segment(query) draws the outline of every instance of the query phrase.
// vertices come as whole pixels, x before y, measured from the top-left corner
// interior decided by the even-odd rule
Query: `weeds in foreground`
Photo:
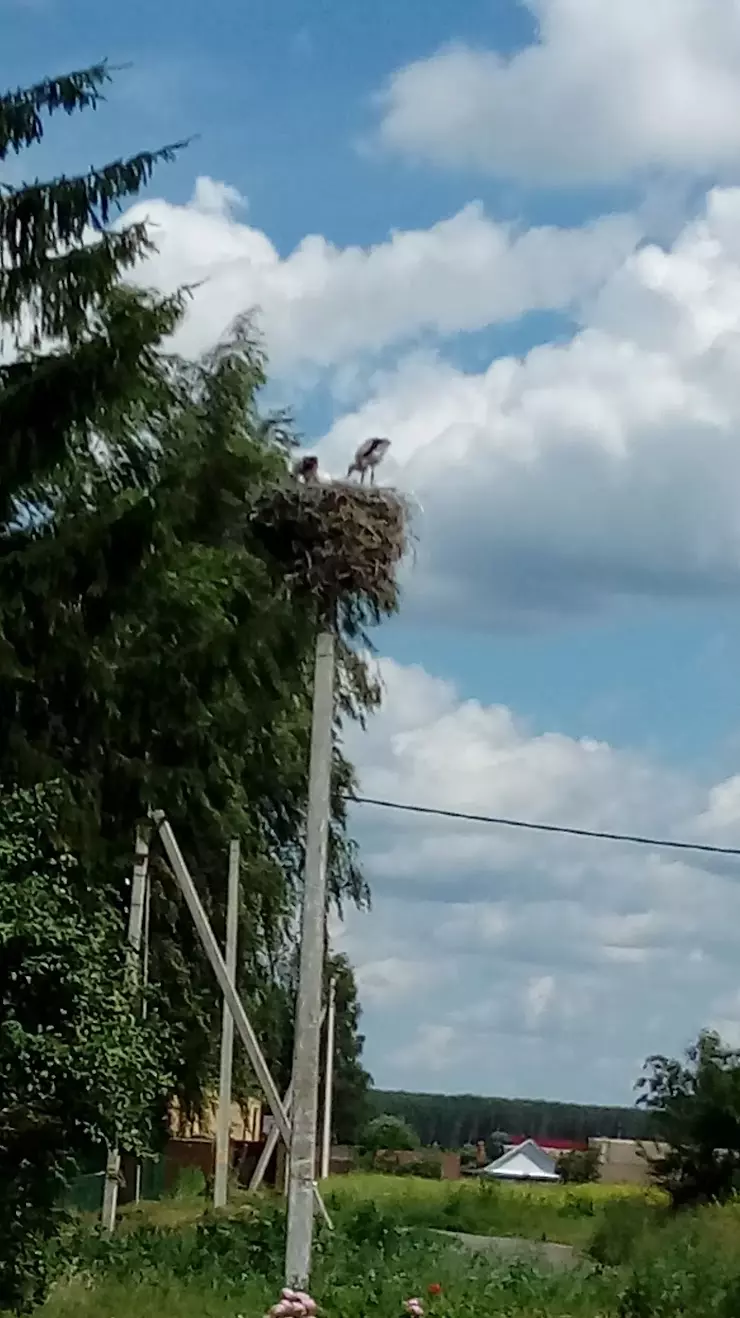
[[[564,1243],[587,1249],[595,1228],[607,1212],[622,1213],[625,1221],[634,1218],[643,1225],[654,1217],[661,1218],[666,1200],[658,1192],[635,1187],[593,1185],[575,1186],[513,1186],[489,1181],[435,1182],[360,1173],[335,1179],[328,1196],[330,1207],[335,1212],[351,1211],[366,1203],[382,1206],[384,1214],[396,1224],[493,1236],[516,1236],[531,1240]]]
[[[409,1297],[418,1297],[426,1318],[469,1318],[471,1313],[495,1314],[505,1318],[715,1318],[736,1318],[740,1311],[740,1205],[671,1217],[665,1208],[631,1196],[582,1212],[577,1201],[562,1199],[563,1222],[577,1221],[591,1228],[580,1265],[566,1272],[469,1253],[423,1229],[408,1229],[385,1202],[339,1203],[335,1208],[337,1231],[317,1233],[311,1294],[324,1318],[402,1318]],[[111,1240],[80,1224],[67,1238],[67,1279],[59,1285],[37,1318],[202,1318],[262,1318],[281,1293],[285,1220],[280,1205],[267,1198],[245,1203],[229,1214],[197,1213],[187,1225],[169,1228],[139,1220]]]

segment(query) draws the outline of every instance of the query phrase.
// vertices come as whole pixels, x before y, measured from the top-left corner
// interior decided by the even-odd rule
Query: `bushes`
[[[604,1238],[619,1239],[619,1249],[572,1272],[547,1271],[522,1262],[510,1264],[448,1246],[426,1232],[410,1230],[393,1208],[412,1187],[389,1179],[385,1186],[395,1191],[396,1200],[339,1204],[334,1235],[318,1229],[310,1289],[327,1318],[401,1318],[403,1301],[411,1295],[420,1295],[429,1318],[469,1318],[470,1314],[496,1314],[511,1318],[735,1318],[740,1312],[740,1215],[735,1208],[704,1209],[676,1217],[653,1200],[623,1195],[617,1199],[555,1190],[553,1206],[581,1203],[604,1208]],[[282,1283],[284,1220],[281,1209],[268,1199],[225,1217],[207,1213],[177,1231],[143,1225],[112,1238],[78,1230],[74,1254],[77,1278],[59,1287],[44,1310],[44,1318],[127,1318],[165,1313],[168,1318],[255,1318],[274,1301]],[[443,1200],[448,1204],[497,1204],[500,1212],[522,1198],[496,1186],[490,1196],[458,1185]],[[438,1187],[426,1185],[427,1201],[438,1194]]]
[[[368,1153],[407,1151],[418,1149],[420,1141],[417,1134],[405,1121],[394,1116],[383,1114],[370,1121],[363,1131],[360,1141],[361,1151]]]
[[[638,1087],[640,1094],[638,1101],[651,1115],[654,1136],[663,1150],[650,1163],[653,1178],[670,1196],[675,1208],[731,1199],[740,1186],[740,1050],[727,1047],[715,1032],[705,1030],[687,1051],[683,1060],[657,1055],[648,1058]]]
[[[53,1277],[53,1247],[63,1216],[60,1205],[77,1165],[93,1148],[118,1145],[134,1151],[151,1137],[152,1118],[167,1090],[159,1059],[166,1027],[152,1014],[143,1024],[135,988],[125,974],[124,927],[101,886],[88,892],[81,862],[57,841],[59,790],[49,785],[44,791],[0,793],[0,1308],[27,1312],[42,1300]]]
[[[602,1266],[619,1266],[628,1261],[633,1255],[635,1247],[648,1230],[664,1220],[666,1206],[635,1199],[624,1199],[605,1204],[587,1250],[590,1257]]]
[[[396,1153],[383,1149],[374,1155],[371,1166],[373,1170],[388,1175],[407,1177],[415,1177],[426,1180],[440,1180],[442,1173],[441,1163],[436,1157],[426,1156],[422,1153],[412,1160],[401,1159]]]
[[[557,1161],[557,1170],[563,1182],[571,1184],[586,1184],[598,1181],[600,1174],[600,1155],[598,1149],[594,1148],[583,1150],[574,1149],[562,1154]]]
[[[69,1236],[65,1245],[68,1263],[74,1272],[97,1276],[110,1276],[122,1281],[128,1280],[161,1282],[167,1279],[186,1280],[194,1275],[229,1292],[243,1285],[246,1277],[266,1277],[280,1271],[283,1260],[285,1233],[285,1215],[281,1206],[268,1201],[258,1207],[250,1206],[228,1217],[205,1211],[195,1224],[179,1230],[160,1228],[144,1222],[127,1231],[122,1229],[112,1237],[101,1231],[78,1226]]]
[[[330,1206],[341,1214],[370,1201],[400,1225],[453,1230],[480,1235],[511,1236],[570,1244],[586,1251],[607,1203],[635,1205],[635,1213],[645,1212],[648,1219],[654,1207],[662,1211],[663,1197],[654,1190],[644,1191],[637,1188],[596,1185],[570,1186],[552,1185],[538,1186],[510,1185],[481,1178],[452,1181],[424,1180],[418,1177],[355,1173],[333,1180],[329,1190]]]

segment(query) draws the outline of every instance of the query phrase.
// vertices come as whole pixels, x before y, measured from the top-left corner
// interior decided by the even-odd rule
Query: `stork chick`
[[[390,446],[390,439],[374,437],[363,442],[356,451],[353,461],[348,470],[348,478],[355,472],[360,473],[360,483],[364,485],[365,475],[369,470],[371,486],[375,484],[375,470],[386,454]]]
[[[300,458],[293,464],[292,473],[295,478],[304,483],[314,483],[318,481],[318,460],[316,456],[312,455],[307,455]]]

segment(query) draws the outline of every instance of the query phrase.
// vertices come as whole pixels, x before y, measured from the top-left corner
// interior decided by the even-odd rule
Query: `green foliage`
[[[443,1148],[454,1149],[492,1139],[491,1132],[526,1136],[545,1143],[547,1138],[582,1139],[594,1137],[640,1139],[648,1138],[650,1120],[647,1113],[639,1108],[604,1107],[553,1102],[546,1100],[513,1099],[467,1095],[420,1094],[411,1092],[373,1090],[368,1097],[374,1114],[389,1113],[403,1118],[416,1130],[425,1146],[436,1144]]]
[[[464,1145],[460,1151],[460,1162],[461,1168],[475,1168],[478,1164],[478,1153],[476,1144],[469,1143]]]
[[[602,1266],[620,1266],[628,1262],[633,1256],[638,1243],[651,1230],[661,1225],[665,1215],[664,1207],[633,1198],[605,1201],[588,1246],[588,1255]]]
[[[740,1186],[740,1051],[726,1047],[715,1032],[705,1031],[687,1051],[684,1061],[658,1056],[649,1057],[645,1065],[645,1073],[639,1083],[640,1103],[651,1113],[654,1138],[666,1149],[651,1162],[651,1172],[657,1184],[667,1191],[675,1207],[715,1200],[722,1202],[731,1197]]]
[[[285,1212],[276,1204],[266,1202],[249,1206],[227,1217],[201,1208],[194,1226],[184,1231],[163,1230],[144,1222],[137,1223],[132,1229],[119,1231],[112,1238],[103,1232],[79,1226],[70,1232],[65,1243],[65,1253],[73,1271],[93,1275],[102,1273],[123,1280],[132,1279],[155,1282],[163,1277],[185,1279],[197,1275],[235,1293],[248,1275],[267,1275],[278,1270],[284,1253],[285,1231]]]
[[[515,1318],[695,1318],[736,1318],[740,1293],[740,1260],[736,1209],[710,1210],[665,1221],[642,1221],[642,1229],[617,1267],[585,1261],[570,1271],[539,1264],[536,1252],[526,1259],[501,1259],[495,1250],[473,1254],[428,1232],[402,1229],[383,1203],[335,1208],[337,1231],[332,1235],[319,1230],[314,1256],[310,1289],[322,1312],[333,1318],[348,1318],[359,1313],[374,1318],[402,1315],[405,1298],[419,1295],[429,1316],[467,1318],[472,1313],[493,1313]],[[150,1318],[163,1311],[173,1318],[233,1318],[234,1313],[259,1316],[276,1300],[282,1285],[283,1222],[279,1213],[268,1205],[239,1207],[230,1220],[207,1215],[171,1231],[143,1226],[109,1240],[82,1232],[71,1242],[72,1274],[56,1289],[43,1318],[127,1318],[132,1312]]]
[[[150,1117],[167,1086],[157,1060],[163,1026],[153,1018],[142,1025],[136,995],[124,972],[122,926],[107,902],[96,894],[78,897],[79,864],[55,839],[54,793],[16,793],[0,797],[0,1188],[0,1308],[31,1308],[43,1295],[48,1278],[49,1246],[59,1227],[58,1201],[78,1158],[92,1146],[117,1145],[134,1150],[151,1137]]]
[[[503,1131],[497,1130],[491,1133],[485,1140],[485,1148],[486,1156],[489,1162],[493,1162],[502,1156],[509,1138],[507,1133]]]
[[[638,1233],[666,1214],[662,1196],[652,1189],[599,1185],[565,1187],[557,1185],[515,1185],[479,1178],[456,1181],[426,1180],[416,1177],[400,1177],[360,1172],[334,1178],[329,1195],[332,1212],[354,1211],[369,1201],[399,1226],[452,1230],[481,1236],[511,1236],[571,1244],[581,1249],[587,1248],[608,1204],[617,1203],[615,1212],[636,1220]]]
[[[150,372],[152,350],[173,325],[179,310],[178,300],[157,302],[131,293],[122,300],[119,279],[152,245],[142,224],[114,232],[107,227],[115,212],[147,183],[158,160],[172,159],[176,146],[110,163],[83,176],[14,186],[0,182],[0,327],[2,341],[23,352],[0,367],[0,430],[4,436],[0,468],[0,521],[10,518],[33,497],[39,483],[82,446],[136,395]],[[105,63],[89,69],[0,95],[0,162],[43,138],[44,116],[96,107],[109,76]]]
[[[225,859],[231,837],[240,837],[245,877],[240,925],[240,985],[272,1062],[290,1057],[290,936],[302,877],[306,779],[310,735],[313,622],[310,600],[294,600],[283,576],[252,536],[250,514],[255,492],[286,477],[283,423],[260,416],[256,395],[264,380],[264,362],[247,321],[201,363],[166,361],[154,353],[141,398],[109,417],[104,462],[89,452],[45,491],[45,519],[14,532],[0,558],[0,611],[8,661],[0,667],[0,772],[12,782],[54,775],[65,787],[63,830],[84,856],[89,875],[109,874],[114,901],[125,903],[134,828],[150,806],[166,809],[216,929],[222,936],[225,913]],[[215,1079],[220,1009],[212,972],[158,855],[152,861],[151,982],[172,1031],[171,1063],[178,1095],[187,1110],[197,1109]],[[346,830],[346,794],[352,785],[352,769],[336,750],[328,880],[332,901],[365,901],[365,889]],[[366,1083],[351,1036],[359,1016],[344,974],[339,1114],[361,1098]],[[361,709],[375,697],[348,652],[341,682]],[[236,1094],[245,1097],[255,1084],[239,1049],[235,1079]]]
[[[361,1013],[354,973],[345,955],[332,955],[327,960],[325,976],[335,975],[336,981],[335,1055],[333,1093],[333,1131],[336,1142],[341,1145],[353,1145],[359,1140],[360,1134],[367,1121],[370,1077],[361,1062],[364,1040],[359,1028]]]
[[[557,1161],[557,1169],[561,1179],[564,1183],[577,1184],[586,1184],[598,1181],[600,1176],[600,1157],[598,1149],[594,1148],[583,1150],[574,1149],[561,1154]]]
[[[425,1180],[440,1180],[442,1170],[440,1160],[429,1157],[420,1157],[410,1162],[396,1162],[392,1169],[393,1174],[400,1176],[410,1176]]]
[[[196,1197],[205,1198],[207,1190],[207,1178],[201,1169],[196,1167],[184,1167],[179,1169],[173,1185],[168,1196],[175,1200],[190,1200]]]
[[[400,1118],[387,1114],[381,1114],[370,1121],[361,1133],[360,1147],[367,1152],[385,1151],[389,1152],[413,1150],[419,1147],[419,1139],[414,1130]]]
[[[24,1248],[53,1235],[52,1208],[80,1141],[112,1140],[134,1147],[148,1119],[166,1104],[119,972],[122,918],[127,906],[134,831],[152,807],[166,810],[219,939],[224,937],[227,843],[240,837],[243,875],[238,986],[273,1063],[290,1056],[291,942],[301,892],[316,606],[278,545],[272,551],[261,537],[255,511],[286,485],[290,428],[285,418],[265,416],[258,407],[266,363],[247,319],[200,362],[180,361],[162,348],[182,315],[183,297],[163,298],[123,286],[122,275],[150,246],[143,226],[108,227],[117,210],[147,182],[157,161],[171,158],[173,147],[116,161],[81,177],[0,189],[0,323],[7,360],[0,369],[0,778],[11,794],[55,782],[54,847],[27,877],[29,919],[52,911],[62,938],[76,946],[65,975],[51,934],[37,971],[53,978],[66,1016],[45,1025],[43,994],[19,1018],[9,1015],[3,1053],[14,1113],[33,1097],[28,1068],[33,1059],[46,1108],[35,1167],[47,1162],[25,1195],[41,1225],[12,1238],[19,1269]],[[150,1021],[168,1021],[158,1037],[158,1060],[187,1113],[199,1108],[214,1082],[221,1008],[212,973],[157,849],[151,859]],[[339,749],[342,718],[363,716],[380,697],[362,659],[341,634],[329,865],[330,902],[368,900],[346,821],[354,773]],[[0,97],[0,161],[41,138],[46,114],[95,108],[109,76],[103,65]],[[338,963],[341,997],[338,1119],[346,1133],[359,1123],[367,1080],[361,1066],[356,993],[349,966]],[[20,1167],[14,1115],[9,1121],[0,1200]],[[237,1049],[235,1093],[244,1098],[256,1083]],[[337,601],[339,617],[366,617],[362,593]],[[32,936],[9,906],[7,937],[19,946]],[[41,1264],[37,1281],[17,1285],[16,1302],[44,1290]],[[0,1209],[0,1237],[21,1202],[25,1190]],[[84,1032],[67,1040],[65,1020]]]

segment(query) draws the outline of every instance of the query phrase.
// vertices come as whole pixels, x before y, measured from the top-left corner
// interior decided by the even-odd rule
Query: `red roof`
[[[584,1139],[579,1140],[548,1137],[543,1137],[535,1140],[539,1147],[546,1150],[573,1151],[573,1150],[584,1151],[588,1149],[588,1141]],[[509,1145],[516,1146],[525,1143],[529,1136],[511,1136],[508,1141]]]

